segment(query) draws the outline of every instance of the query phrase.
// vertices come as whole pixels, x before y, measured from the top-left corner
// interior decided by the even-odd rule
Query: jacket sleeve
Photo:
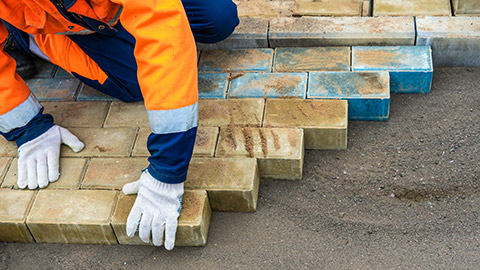
[[[9,56],[4,50],[5,43],[8,33],[4,25],[0,21],[0,115],[0,134],[4,136],[7,140],[16,141],[18,146],[42,134],[53,125],[53,118],[49,115],[42,115],[43,109],[24,81],[15,73],[16,65],[14,59]]]
[[[120,20],[127,31],[133,35],[136,41],[134,52],[137,65],[137,74],[139,83],[148,113],[150,125],[152,132],[148,139],[147,146],[150,153],[148,170],[157,180],[167,183],[179,183],[185,181],[188,167],[193,150],[198,121],[197,58],[195,43],[181,0],[113,0],[111,1],[122,5],[123,9]]]

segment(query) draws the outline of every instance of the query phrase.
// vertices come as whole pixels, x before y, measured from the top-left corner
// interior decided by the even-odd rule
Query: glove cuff
[[[145,170],[142,175],[141,177],[140,184],[151,191],[155,193],[159,193],[176,194],[180,197],[183,193],[184,189],[184,184],[182,183],[176,184],[172,184],[164,183],[160,181],[155,179],[148,171],[149,170]]]

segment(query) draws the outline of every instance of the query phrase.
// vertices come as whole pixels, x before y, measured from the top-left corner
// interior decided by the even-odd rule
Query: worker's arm
[[[197,127],[198,117],[197,67],[196,63],[197,59],[195,43],[181,0],[111,0],[122,5],[123,9],[120,20],[125,29],[134,36],[136,43],[134,53],[138,69],[137,76],[145,102],[152,132],[148,139],[147,146],[151,155],[149,159],[150,165],[137,184],[138,196],[127,221],[127,234],[132,237],[139,225],[139,237],[145,242],[149,242],[151,233],[154,245],[163,245],[163,230],[165,226],[165,248],[173,249],[181,198],[183,191],[183,183],[186,179],[188,166],[193,150]]]
[[[10,141],[16,141],[18,148],[18,176],[17,185],[21,188],[27,188],[34,189],[38,187],[44,188],[51,182],[57,181],[59,174],[59,158],[60,146],[62,142],[66,143],[74,150],[79,151],[83,148],[83,144],[76,137],[66,130],[53,124],[53,116],[47,114],[43,114],[43,108],[29,89],[25,82],[15,73],[16,65],[14,60],[3,50],[8,33],[2,22],[0,24],[0,134]]]

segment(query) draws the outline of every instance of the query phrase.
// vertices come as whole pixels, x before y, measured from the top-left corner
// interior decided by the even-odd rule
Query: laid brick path
[[[199,128],[193,156],[185,185],[186,190],[177,233],[177,245],[201,246],[206,244],[212,211],[252,212],[256,210],[260,178],[293,180],[302,180],[305,149],[336,150],[346,149],[348,120],[388,120],[390,92],[417,93],[428,93],[430,89],[432,66],[430,47],[345,47],[214,50],[202,51],[199,58]],[[55,66],[39,61],[40,74],[27,82],[45,107],[45,112],[53,114],[58,124],[69,129],[87,145],[81,153],[74,153],[64,145],[61,151],[61,177],[44,190],[31,191],[19,190],[16,185],[17,173],[16,144],[0,139],[0,241],[64,243],[119,244],[144,244],[137,238],[128,238],[125,234],[126,218],[136,196],[124,196],[120,190],[124,184],[138,179],[142,170],[148,165],[146,143],[150,130],[146,111],[142,102],[126,103],[111,99],[87,87]]]

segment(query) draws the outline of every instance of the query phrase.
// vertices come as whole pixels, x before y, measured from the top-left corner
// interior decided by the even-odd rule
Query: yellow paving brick
[[[102,127],[109,107],[109,102],[43,102],[42,104],[45,109],[45,113],[52,114],[55,120],[55,123],[61,126],[69,128],[72,127]]]
[[[144,127],[146,128],[140,128],[137,135],[135,142],[134,148],[132,154],[132,156],[137,157],[147,157],[150,155],[147,148],[147,141],[149,134],[150,136],[151,131],[149,127]]]
[[[31,205],[31,201],[35,195],[34,191],[24,191],[16,190],[0,189],[0,242],[17,242],[34,243],[33,239],[25,223],[26,218]]]
[[[199,126],[243,126],[260,127],[262,121],[265,99],[229,99],[225,100],[199,100]]]
[[[195,191],[185,191],[182,200],[182,207],[178,223],[175,246],[202,246],[206,245],[211,215],[211,210],[208,199],[207,194],[204,190],[199,190]],[[133,206],[136,196],[129,196],[121,195],[112,218],[111,223],[117,238],[120,244],[135,245],[147,245],[139,239],[138,234],[134,237],[130,238],[126,235],[126,222],[130,211]]]
[[[362,8],[362,0],[324,0],[320,1],[316,0],[297,0],[294,11],[294,15],[309,16],[360,16]]]
[[[0,157],[16,157],[18,149],[16,144],[17,143],[8,141],[2,136],[0,136]]]
[[[267,101],[265,113],[264,127],[294,127],[303,128],[305,132],[305,145],[306,149],[322,149],[327,150],[346,149],[347,145],[347,126],[348,124],[347,101],[343,100],[275,100],[271,99]]]
[[[92,158],[89,165],[82,184],[82,189],[112,189],[121,190],[124,184],[138,180],[141,175],[141,171],[149,165],[147,158]]]
[[[254,157],[258,159],[258,164],[260,177],[265,178],[287,179],[298,180],[302,178],[303,166],[304,148],[303,129],[271,128],[228,128],[221,128],[218,145],[216,151],[215,157]]]
[[[212,210],[217,211],[252,212],[256,210],[259,182],[258,168],[256,159],[252,158],[195,158],[191,161],[185,185],[185,190],[207,190]]]
[[[106,119],[104,127],[149,127],[149,124],[147,112],[143,102],[139,102],[127,103],[115,100],[112,103]]]
[[[12,159],[10,158],[0,158],[0,186],[4,180],[4,177],[7,171],[9,166],[10,166]]]
[[[197,135],[193,152],[193,156],[198,156],[213,157],[215,149],[218,133],[219,132],[217,127],[198,127],[197,131]],[[133,151],[132,156],[149,156],[146,143],[147,143],[147,139],[151,132],[149,128],[140,128],[137,137]]]
[[[234,2],[237,4],[239,17],[250,18],[254,17],[269,18],[277,17],[282,16],[291,16],[295,1],[293,0],[260,0],[253,2],[249,0],[235,0]]]
[[[85,144],[85,148],[80,153],[75,153],[66,146],[62,146],[61,156],[78,157],[122,157],[129,156],[132,150],[137,130],[136,128],[70,128],[69,130],[74,134]]]
[[[449,0],[375,0],[373,10],[373,16],[451,16],[451,4]]]
[[[49,184],[47,189],[76,189],[80,186],[80,181],[85,171],[87,159],[81,158],[60,158],[60,175],[59,179],[55,182]],[[3,188],[9,188],[18,189],[17,182],[17,164],[18,160],[14,159],[9,169],[4,181],[1,186]]]
[[[27,225],[33,236],[36,242],[59,243],[109,244],[116,244],[117,241],[109,222],[112,215],[117,198],[117,192],[113,191],[99,190],[40,190],[37,195],[27,219]]]

